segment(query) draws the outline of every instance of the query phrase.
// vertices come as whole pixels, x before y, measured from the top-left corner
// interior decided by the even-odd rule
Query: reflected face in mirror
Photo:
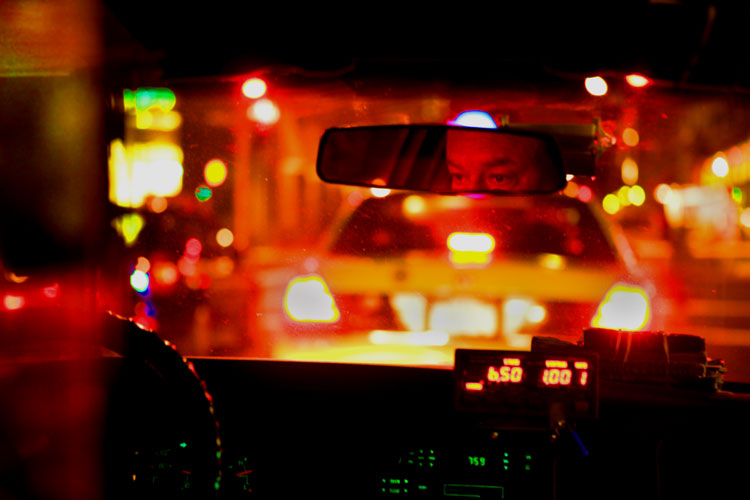
[[[553,193],[565,185],[565,174],[558,145],[552,137],[544,134],[436,125],[396,125],[392,126],[358,127],[328,130],[321,141],[317,169],[319,175],[324,181],[356,185],[433,192],[446,194],[480,192],[501,194],[536,193]]]
[[[484,133],[468,130],[453,129],[448,131],[447,140],[446,162],[450,177],[451,189],[455,191],[499,191],[516,192],[531,191],[538,188],[540,172],[538,161],[545,161],[539,150],[543,145],[536,139],[519,136]]]

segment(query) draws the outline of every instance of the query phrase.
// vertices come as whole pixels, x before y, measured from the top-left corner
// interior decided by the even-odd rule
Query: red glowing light
[[[53,299],[57,297],[59,293],[59,286],[58,284],[54,284],[54,285],[46,287],[45,286],[42,290],[43,295],[48,298]]]
[[[487,379],[491,382],[514,383],[520,383],[523,375],[523,369],[519,366],[503,366],[498,369],[494,367],[489,367],[487,375]]]
[[[588,363],[585,361],[576,361],[574,364],[574,365],[576,369],[587,370],[588,368]]]
[[[641,88],[647,86],[651,84],[651,80],[644,76],[639,74],[630,74],[625,77],[628,84],[633,87],[637,88]]]
[[[585,203],[590,202],[593,198],[593,191],[587,186],[580,186],[578,192],[577,196],[579,200]]]
[[[520,366],[521,362],[522,361],[518,358],[504,358],[503,360],[503,364],[509,366]]]
[[[566,368],[569,366],[568,365],[567,361],[561,360],[546,360],[544,365],[548,368]]]
[[[570,385],[572,378],[572,374],[571,370],[567,369],[552,368],[544,369],[542,380],[545,385],[563,385],[565,386]]]
[[[185,252],[186,256],[196,259],[198,258],[202,250],[202,244],[198,239],[194,238],[190,238],[186,243]]]
[[[588,372],[585,371],[580,374],[580,378],[579,381],[581,386],[583,386],[587,385],[588,377]]]
[[[472,391],[479,391],[483,390],[483,383],[481,382],[466,382],[465,386],[467,390]]]

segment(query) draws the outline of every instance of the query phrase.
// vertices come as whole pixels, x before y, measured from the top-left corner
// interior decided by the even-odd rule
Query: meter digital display
[[[597,371],[597,356],[589,353],[561,353],[475,350],[457,349],[455,363],[455,388],[457,409],[462,410],[512,415],[547,415],[551,405],[562,405],[566,415],[582,417],[596,417],[598,400]]]

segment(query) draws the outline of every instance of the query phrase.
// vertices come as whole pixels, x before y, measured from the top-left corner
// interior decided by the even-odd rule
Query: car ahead
[[[748,22],[745,6],[659,2],[598,6],[595,10],[535,5],[531,16],[480,11],[473,5],[389,9],[382,5],[351,17],[325,11],[333,28],[311,16],[267,16],[257,3],[175,10],[165,3],[7,0],[0,4],[0,160],[4,168],[0,192],[0,397],[0,496],[6,498],[493,498],[701,498],[738,496],[745,488],[750,410],[748,322],[748,132],[750,125],[747,66],[737,56]],[[399,366],[387,366],[370,334],[357,362],[329,362],[321,355],[332,337],[327,330],[371,314],[335,288],[384,284],[389,297],[375,317],[427,332],[440,325],[457,347],[471,347],[492,312],[502,331],[505,307],[532,323],[546,312],[529,349],[455,349],[451,366],[420,367],[434,345],[402,345]],[[395,267],[408,260],[425,262],[407,269],[433,269],[429,248],[393,258],[378,254],[382,269],[365,267],[367,243],[434,242],[449,273],[493,280],[490,294],[474,288],[469,299],[442,299],[437,270],[418,280],[425,287],[401,297]],[[509,283],[564,296],[582,293],[581,276],[607,273],[608,251],[624,261],[623,290],[602,286],[580,319],[578,338],[540,335],[559,320],[551,305],[494,292]],[[665,320],[681,325],[681,331],[636,331],[593,327],[613,310],[643,311],[643,288],[657,319],[656,299],[671,291],[661,272],[684,281],[684,298]],[[604,209],[605,250],[577,259],[576,228],[594,218],[573,197]],[[631,270],[614,222],[623,222],[649,264],[653,290]],[[442,229],[441,204],[470,203],[481,215],[476,227]],[[545,214],[507,232],[482,210],[492,206]],[[296,324],[311,341],[284,361],[262,347],[288,340],[287,326]],[[289,321],[287,310],[299,290],[313,293],[313,324]],[[329,230],[340,207],[369,217],[335,226],[324,254],[315,253],[313,241]],[[261,328],[269,313],[257,294],[257,283],[276,287],[277,326]],[[178,213],[212,220],[186,232],[170,232],[168,220]],[[472,337],[434,313],[470,311]],[[507,279],[529,266],[555,276],[544,284]],[[502,259],[517,235],[528,253],[509,264]],[[144,222],[155,230],[143,253],[136,243]],[[560,240],[553,252],[533,253],[546,235]],[[406,337],[395,325],[377,334],[387,342]],[[366,188],[394,189],[385,199],[371,198]],[[557,218],[556,203],[579,211]],[[423,202],[427,228],[414,223]],[[381,124],[397,134],[370,135]],[[341,328],[340,337],[358,333],[359,326]],[[457,130],[467,110],[472,126]],[[288,40],[303,40],[282,55]]]
[[[378,362],[387,362],[391,346],[391,362],[404,362],[398,348],[421,346],[430,347],[424,363],[452,365],[455,346],[488,346],[500,349],[530,349],[532,335],[544,334],[577,341],[582,330],[591,326],[628,330],[646,330],[652,322],[652,299],[655,295],[635,264],[629,246],[613,224],[580,200],[562,195],[527,197],[494,197],[486,195],[444,196],[415,193],[382,193],[365,199],[333,225],[325,239],[322,252],[307,257],[298,268],[270,271],[262,277],[277,287],[267,287],[260,301],[272,310],[265,312],[266,328],[288,332],[275,346],[277,357],[347,361],[359,359],[376,349],[382,349]]]

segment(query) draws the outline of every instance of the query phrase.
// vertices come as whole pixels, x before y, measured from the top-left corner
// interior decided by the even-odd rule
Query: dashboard
[[[551,432],[549,428],[524,425],[516,418],[490,418],[456,409],[453,371],[437,369],[312,363],[205,359],[195,359],[194,364],[212,393],[225,447],[222,496],[229,498],[278,498],[305,497],[342,498],[602,498],[695,498],[699,492],[709,493],[741,491],[748,444],[744,427],[750,408],[748,397],[726,392],[709,393],[633,384],[603,384],[598,418],[577,419],[574,430]]]

